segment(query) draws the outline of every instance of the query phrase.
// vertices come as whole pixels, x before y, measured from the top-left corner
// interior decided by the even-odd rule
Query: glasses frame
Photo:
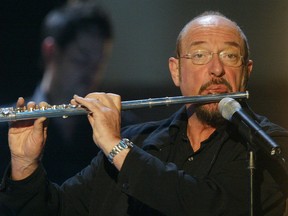
[[[224,62],[221,57],[221,54],[225,53],[225,51],[217,52],[212,52],[204,50],[194,50],[197,51],[204,51],[208,53],[209,55],[208,61],[205,63],[195,63],[193,60],[192,55],[191,53],[188,53],[183,56],[180,56],[179,59],[184,58],[184,59],[188,59],[192,60],[192,63],[195,65],[205,65],[209,63],[213,59],[213,55],[216,54],[223,65],[231,67],[239,67],[243,65],[244,64],[243,60],[243,56],[241,54],[239,57],[239,62],[242,64],[238,65],[239,64],[235,65],[226,65],[228,64]]]

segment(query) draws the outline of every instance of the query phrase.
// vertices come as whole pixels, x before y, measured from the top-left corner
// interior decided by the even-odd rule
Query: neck
[[[59,100],[61,101],[62,100],[61,96],[54,94],[55,90],[54,92],[52,88],[53,77],[53,73],[55,73],[55,69],[52,68],[47,66],[47,68],[44,73],[43,76],[40,86],[41,91],[44,93],[46,102],[51,105],[60,105]],[[71,139],[71,134],[73,134],[77,126],[77,122],[76,118],[71,117],[67,119],[65,119],[57,118],[53,119],[55,125],[60,132],[61,130],[61,136],[62,134],[64,140],[68,140]]]
[[[50,92],[52,79],[53,78],[52,71],[48,70],[44,70],[46,71],[44,72],[42,80],[40,84],[41,91],[43,91],[46,95]],[[50,100],[49,103],[51,103]]]
[[[209,136],[217,129],[213,127],[204,123],[198,119],[195,113],[188,119],[187,132],[187,137],[188,137],[192,147],[194,151],[195,152],[200,149],[201,145],[201,141],[202,142],[210,137]]]

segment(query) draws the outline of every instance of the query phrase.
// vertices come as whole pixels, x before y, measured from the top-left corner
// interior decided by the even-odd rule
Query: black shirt
[[[115,169],[101,152],[93,160],[91,164],[74,177],[68,180],[60,187],[49,182],[42,165],[33,174],[25,180],[15,182],[8,179],[8,172],[1,186],[0,198],[1,208],[6,211],[14,212],[18,215],[59,215],[64,216],[83,215],[135,215],[139,216],[156,215],[198,215],[202,216],[209,215],[249,215],[249,173],[247,169],[247,147],[242,141],[234,127],[228,124],[218,129],[205,141],[197,152],[193,152],[185,135],[187,120],[187,116],[183,108],[169,119],[157,122],[152,122],[129,127],[123,130],[122,135],[133,141],[135,145],[127,156],[120,172]],[[257,151],[257,168],[255,174],[255,215],[283,215],[287,193],[287,176],[276,160],[272,159]],[[286,152],[287,148],[288,135],[286,131],[263,118],[258,119],[265,130],[270,133]]]

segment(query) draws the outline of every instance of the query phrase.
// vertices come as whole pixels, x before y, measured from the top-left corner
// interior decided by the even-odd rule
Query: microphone
[[[238,129],[238,131],[242,137],[243,137],[252,145],[258,144],[261,147],[270,155],[273,156],[281,153],[279,145],[267,134],[263,130],[257,122],[253,119],[244,111],[239,103],[235,100],[231,98],[226,97],[221,100],[218,105],[218,108],[222,116],[227,120],[233,123]]]

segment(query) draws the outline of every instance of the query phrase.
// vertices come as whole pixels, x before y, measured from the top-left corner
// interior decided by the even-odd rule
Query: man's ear
[[[179,87],[181,79],[180,74],[180,70],[179,59],[173,58],[175,57],[170,57],[169,60],[169,68],[173,82],[174,82],[175,86]]]
[[[240,90],[240,91],[244,91],[247,90],[248,86],[248,82],[252,72],[253,66],[253,61],[251,60],[249,60],[247,65],[246,68],[246,74],[244,74],[244,76],[242,86]]]
[[[249,60],[247,65],[247,69],[248,77],[249,78],[252,72],[253,66],[253,61],[251,60]]]
[[[46,63],[50,62],[50,61],[53,57],[55,53],[56,47],[55,43],[54,38],[50,37],[45,38],[42,42],[42,46],[41,48],[43,59],[43,61]]]

